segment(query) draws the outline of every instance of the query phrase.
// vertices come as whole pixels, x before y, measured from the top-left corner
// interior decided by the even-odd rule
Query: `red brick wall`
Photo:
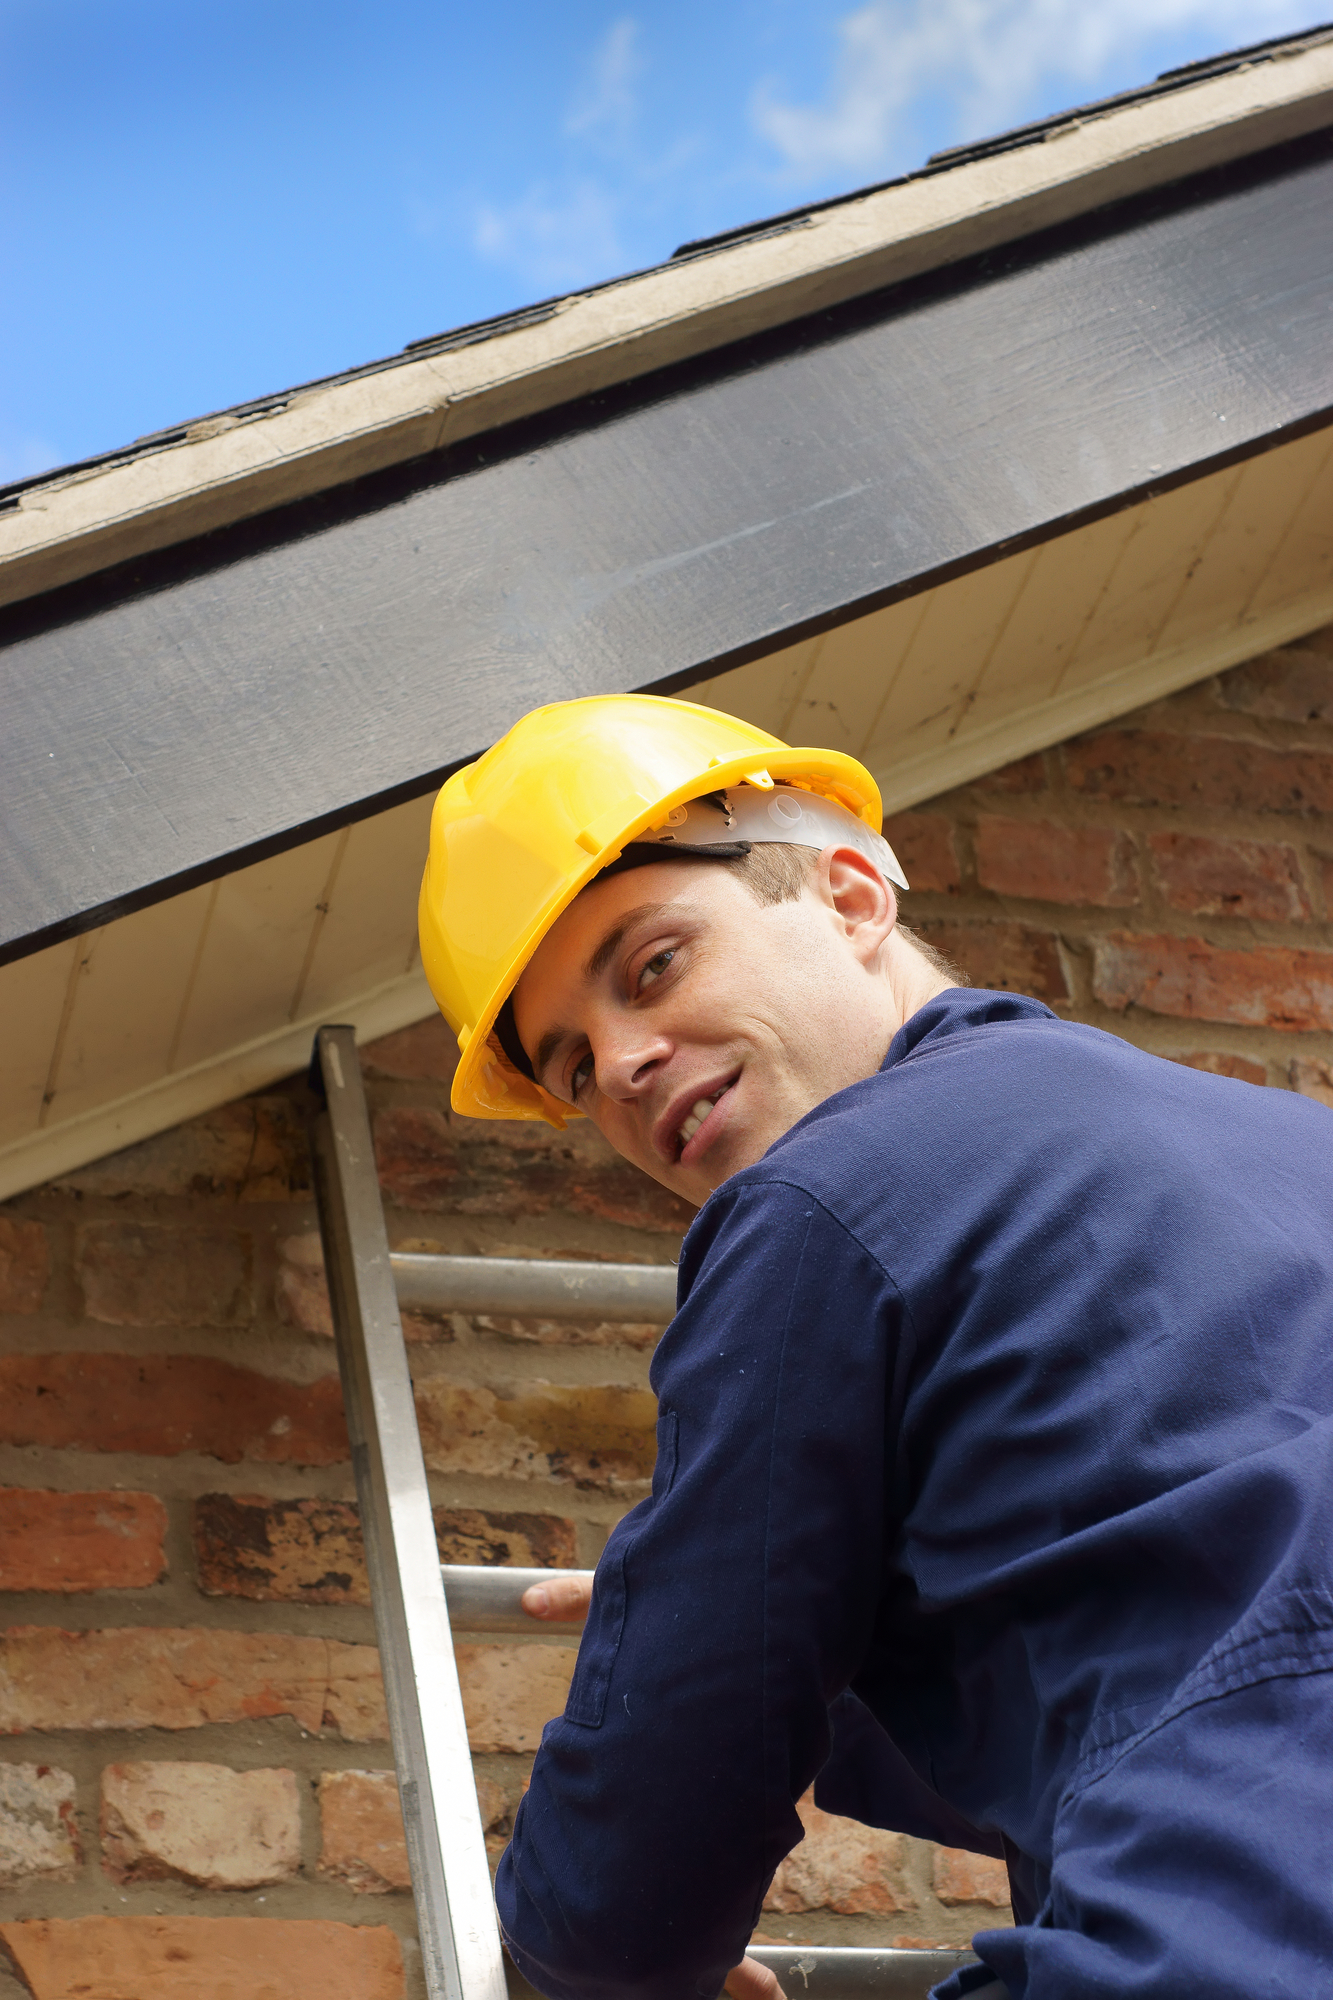
[[[207,2000],[225,1972],[235,1998],[385,2000],[420,1992],[420,1976],[308,1177],[303,1086],[298,1083],[207,1116],[0,1208],[0,1723],[0,1937],[37,2000],[67,1993],[88,1965],[140,2000]],[[1325,633],[900,817],[890,829],[915,884],[907,919],[959,959],[977,982],[1013,986],[1177,1059],[1333,1099],[1333,634]],[[455,1319],[407,1325],[442,1548],[451,1559],[590,1563],[650,1470],[653,1414],[646,1374],[654,1328]],[[610,1156],[590,1130],[455,1122],[447,1109],[448,1036],[432,1022],[364,1052],[391,1236],[397,1247],[670,1260],[687,1215],[677,1203]],[[820,1941],[955,1941],[1004,1912],[997,1867],[805,1811],[809,1836],[774,1882],[764,1934]],[[493,1850],[501,1847],[543,1720],[560,1706],[572,1654],[558,1639],[459,1648],[480,1796]]]

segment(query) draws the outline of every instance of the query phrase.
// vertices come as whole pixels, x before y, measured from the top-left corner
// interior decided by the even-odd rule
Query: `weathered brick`
[[[463,1387],[436,1376],[421,1380],[416,1387],[417,1410],[426,1462],[432,1470],[527,1478],[551,1478],[615,1490],[650,1477],[655,1457],[656,1400],[649,1391],[630,1388],[524,1384],[509,1395],[486,1388]]]
[[[1294,1059],[1290,1065],[1289,1074],[1292,1087],[1301,1094],[1333,1108],[1333,1065],[1321,1058],[1307,1059]]]
[[[999,894],[1074,905],[1125,906],[1139,900],[1134,864],[1134,843],[1126,833],[1099,827],[1073,827],[985,814],[978,819],[976,831],[977,874],[980,886]]]
[[[0,1633],[0,1732],[153,1728],[178,1729],[288,1714],[311,1733],[328,1728],[353,1741],[383,1740],[387,1732],[376,1649],[319,1638],[186,1628],[127,1627],[78,1632],[29,1625]]]
[[[406,1106],[380,1115],[375,1121],[374,1137],[379,1180],[386,1200],[410,1208],[435,1209],[447,1205],[459,1172],[454,1132],[445,1113],[426,1107]]]
[[[615,1156],[593,1127],[579,1120],[562,1133],[532,1122],[449,1120],[441,1111],[420,1107],[400,1107],[382,1113],[375,1121],[375,1146],[381,1186],[387,1201],[402,1207],[477,1215],[536,1216],[555,1209],[639,1229],[680,1236],[694,1213],[682,1200]]]
[[[35,2000],[312,2000],[404,2000],[402,1953],[396,1935],[386,1927],[257,1917],[93,1916],[69,1920],[34,1919],[0,1924],[0,1935]]]
[[[318,1873],[361,1893],[380,1894],[411,1889],[411,1880],[396,1777],[392,1771],[342,1771],[323,1773],[318,1786],[321,1832]]]
[[[0,1216],[0,1313],[33,1314],[39,1310],[49,1274],[49,1253],[45,1231],[39,1222]]]
[[[1010,1900],[1010,1889],[1006,1867],[1002,1861],[963,1850],[941,1847],[935,1850],[933,1861],[933,1884],[937,1898],[948,1907],[970,1902],[1008,1911]]]
[[[317,1873],[361,1893],[380,1894],[411,1889],[410,1872],[396,1776],[391,1770],[326,1772],[319,1781],[318,1793],[321,1823],[321,1848]],[[480,1775],[475,1780],[483,1830],[493,1859],[504,1849],[504,1836],[494,1831],[509,1822],[508,1802],[500,1785]]]
[[[83,1858],[75,1802],[75,1781],[70,1773],[50,1766],[31,1763],[0,1763],[0,1888],[36,1881],[72,1881]]]
[[[577,1654],[575,1647],[522,1643],[491,1643],[457,1644],[456,1654],[470,1746],[474,1752],[533,1753],[537,1749],[545,1723],[563,1711]]]
[[[1094,987],[1097,1000],[1119,1012],[1134,1004],[1159,1014],[1296,1031],[1333,1028],[1333,953],[1278,947],[1257,947],[1249,950],[1216,948],[1199,938],[1114,933],[1094,942]]]
[[[1048,1002],[1061,1003],[1069,998],[1055,934],[1023,924],[1003,921],[930,920],[915,927],[923,939],[937,948],[959,967],[970,986],[1017,991]]]
[[[1333,721],[1333,644],[1329,628],[1295,644],[1255,658],[1219,676],[1218,699],[1224,707],[1241,712],[1298,723]]]
[[[103,1768],[101,1825],[103,1868],[118,1883],[173,1879],[212,1889],[249,1889],[289,1879],[300,1868],[300,1805],[296,1779],[292,1770],[276,1768],[241,1771],[209,1763],[166,1761],[115,1763]]]
[[[1306,922],[1313,914],[1295,849],[1286,844],[1161,832],[1149,836],[1155,874],[1171,907],[1194,915],[1228,915],[1263,921]]]
[[[1230,737],[1112,729],[1070,743],[1063,752],[1072,788],[1084,795],[1142,805],[1191,806],[1243,812],[1322,813],[1333,811],[1333,758],[1316,751],[1276,749]]]
[[[1039,752],[1000,767],[975,781],[976,788],[984,791],[1014,794],[1034,794],[1048,789],[1044,756]]]
[[[242,1460],[324,1465],[347,1459],[348,1448],[339,1381],[335,1374],[299,1385],[207,1357],[171,1355],[144,1356],[110,1353],[54,1353],[0,1357],[0,1443],[170,1456],[193,1451],[231,1463]]]
[[[826,1909],[845,1915],[862,1914],[883,1915],[917,1908],[917,1901],[904,1879],[905,1844],[902,1836],[823,1813],[808,1794],[797,1807],[806,1834],[800,1845],[779,1865],[763,1904],[767,1911],[790,1913]]]
[[[1259,1085],[1267,1084],[1267,1072],[1263,1064],[1236,1055],[1210,1051],[1174,1055],[1170,1059],[1182,1065],[1206,1072]]]
[[[368,1604],[369,1589],[357,1509],[353,1503],[311,1499],[273,1500],[257,1496],[209,1494],[194,1503],[193,1524],[199,1583],[205,1593],[265,1601]],[[539,1567],[576,1567],[574,1523],[549,1515],[497,1513],[440,1507],[434,1511],[442,1561]]]
[[[144,1493],[106,1492],[67,1493],[0,1488],[0,1591],[32,1590],[71,1593],[113,1588],[141,1588],[159,1581],[167,1569],[163,1543],[167,1522],[165,1506],[156,1496]]]
[[[451,1082],[459,1057],[458,1041],[438,1013],[429,1018],[363,1046],[360,1051],[362,1067],[367,1074],[405,1081]]]
[[[962,885],[959,865],[953,845],[951,823],[944,815],[914,811],[893,816],[884,822],[883,831],[902,866],[912,891],[956,891]]]
[[[1324,908],[1329,917],[1333,919],[1333,858],[1320,854],[1314,854],[1313,859],[1319,875]]]
[[[250,1317],[250,1246],[247,1238],[233,1231],[220,1232],[120,1221],[91,1224],[80,1232],[76,1252],[76,1271],[83,1289],[86,1311],[91,1318],[117,1326],[227,1326],[245,1322]]]
[[[210,1196],[243,1201],[282,1201],[308,1197],[311,1183],[308,1140],[300,1107],[282,1096],[245,1099],[220,1107],[60,1178],[51,1185],[59,1191],[102,1196]]]
[[[280,1246],[281,1261],[275,1283],[275,1304],[280,1318],[304,1331],[333,1338],[331,1305],[325,1272],[321,1239],[316,1231],[285,1239]],[[450,1341],[454,1338],[451,1321],[404,1311],[401,1316],[404,1338],[411,1343]]]

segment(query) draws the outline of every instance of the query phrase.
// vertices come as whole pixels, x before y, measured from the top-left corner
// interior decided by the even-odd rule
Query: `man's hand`
[[[786,2000],[774,1971],[746,1955],[729,1974],[724,1984],[724,1992],[735,2000]]]
[[[591,1602],[591,1580],[583,1576],[553,1577],[544,1583],[530,1586],[524,1593],[521,1600],[524,1611],[535,1619],[558,1621],[584,1621]]]

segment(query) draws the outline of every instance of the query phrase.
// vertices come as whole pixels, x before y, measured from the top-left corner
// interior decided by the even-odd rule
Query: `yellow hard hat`
[[[832,750],[790,747],[751,724],[697,704],[651,696],[621,695],[573,700],[536,709],[519,721],[491,750],[447,780],[436,800],[419,906],[420,948],[427,979],[462,1051],[451,1094],[455,1110],[476,1117],[541,1118],[560,1128],[573,1112],[511,1063],[494,1032],[496,1017],[535,950],[565,908],[600,870],[688,801],[741,784],[771,792],[775,781],[838,804],[878,836],[882,818],[879,790],[860,762]]]

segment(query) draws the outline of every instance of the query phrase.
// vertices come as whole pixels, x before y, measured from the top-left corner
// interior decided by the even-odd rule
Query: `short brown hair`
[[[813,871],[819,851],[803,845],[765,842],[753,844],[747,854],[728,858],[727,863],[762,907],[799,899]],[[966,975],[941,951],[899,921],[898,931],[940,976],[963,986],[967,983]],[[904,892],[897,889],[896,894],[900,907]]]

